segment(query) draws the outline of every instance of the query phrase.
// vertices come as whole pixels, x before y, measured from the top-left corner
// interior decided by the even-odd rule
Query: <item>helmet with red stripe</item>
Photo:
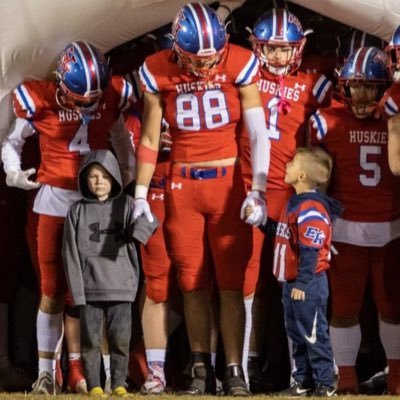
[[[297,17],[285,9],[271,9],[261,16],[255,24],[250,38],[254,52],[259,59],[261,65],[274,75],[284,75],[292,73],[298,69],[301,63],[302,54],[306,40],[302,25]]]
[[[339,79],[339,85],[341,92],[346,104],[358,118],[364,118],[375,113],[377,105],[391,81],[387,67],[388,63],[388,58],[384,51],[374,47],[361,47],[349,56],[340,72]]]
[[[172,26],[173,49],[177,57],[178,64],[190,73],[200,77],[207,77],[216,72],[216,68],[224,53],[227,43],[227,35],[224,23],[220,19],[217,13],[211,8],[201,3],[188,3],[178,13],[174,19]]]
[[[99,105],[110,80],[110,75],[107,61],[102,53],[92,45],[86,42],[79,41],[71,43],[62,50],[58,59],[56,74],[56,79],[58,87],[56,97],[59,104],[64,108],[71,111],[75,111],[81,114],[90,114],[96,111]]]
[[[361,47],[375,47],[382,50],[384,49],[387,43],[383,40],[377,37],[356,29],[352,29],[340,42],[339,54],[344,60],[348,58],[350,54],[354,53],[357,50]]]
[[[395,82],[400,82],[400,25],[393,33],[390,41],[388,45],[385,49],[386,52],[389,56],[389,65],[388,67],[390,71]]]

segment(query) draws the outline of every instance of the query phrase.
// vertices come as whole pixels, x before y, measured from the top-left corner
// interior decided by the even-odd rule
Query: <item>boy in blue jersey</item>
[[[326,271],[329,267],[331,252],[332,223],[342,211],[342,207],[337,201],[322,194],[317,189],[328,182],[331,170],[331,162],[323,153],[316,150],[299,148],[293,160],[286,164],[285,182],[293,186],[296,192],[289,200],[282,212],[276,228],[274,259],[273,267],[275,276],[283,283],[283,302],[287,334],[293,343],[293,383],[288,389],[278,393],[283,396],[331,396],[335,393],[334,378],[334,364],[326,314],[329,290]]]

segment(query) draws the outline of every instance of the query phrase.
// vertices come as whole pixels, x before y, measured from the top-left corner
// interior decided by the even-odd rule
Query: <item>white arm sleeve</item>
[[[8,134],[4,139],[2,144],[1,157],[3,164],[4,171],[7,173],[10,171],[21,171],[21,155],[23,147],[27,138],[35,133],[35,131],[30,123],[25,119],[21,118],[17,118],[13,123]]]
[[[119,118],[110,131],[110,140],[113,148],[116,154],[117,159],[119,163],[124,186],[128,185],[128,184],[134,180],[136,167],[136,161],[133,146],[131,140],[131,135],[126,127],[122,114]]]
[[[253,177],[252,184],[252,190],[257,190],[265,192],[266,188],[266,184],[270,161],[270,150],[271,146],[266,125],[264,111],[262,107],[256,107],[243,110],[244,120],[249,136],[251,151],[251,160]]]

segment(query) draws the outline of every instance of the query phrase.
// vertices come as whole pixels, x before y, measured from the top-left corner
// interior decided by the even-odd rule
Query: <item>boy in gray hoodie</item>
[[[80,306],[81,320],[81,348],[89,394],[93,396],[106,397],[100,383],[102,325],[104,316],[109,344],[111,364],[111,383],[114,396],[126,396],[127,392],[124,386],[128,371],[129,344],[131,335],[131,303],[135,300],[139,278],[139,270],[134,238],[145,244],[158,225],[156,218],[153,223],[149,223],[146,218],[133,219],[134,201],[130,196],[124,194],[122,190],[122,181],[118,163],[113,154],[108,149],[90,152],[84,159],[79,172],[78,184],[82,199],[71,206],[65,223],[63,245],[63,257],[65,272],[70,292],[75,305]]]

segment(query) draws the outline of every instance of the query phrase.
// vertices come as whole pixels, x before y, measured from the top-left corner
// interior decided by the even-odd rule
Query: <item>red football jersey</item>
[[[318,250],[318,256],[316,268],[312,273],[319,273],[329,268],[330,254],[330,249],[332,234],[332,229],[330,216],[323,204],[319,201],[309,198],[291,206],[291,201],[284,207],[276,229],[273,271],[279,281],[290,280],[296,279],[299,273],[300,253],[300,247],[309,248]]]
[[[28,121],[39,135],[41,162],[38,173],[38,181],[45,184],[66,189],[76,190],[78,171],[83,155],[92,150],[110,148],[110,137],[109,132],[117,120],[122,110],[127,106],[132,92],[131,85],[121,77],[113,77],[105,94],[104,102],[93,116],[88,124],[83,123],[78,113],[67,111],[59,106],[55,96],[57,88],[54,81],[25,81],[15,89],[13,100],[15,115]]]
[[[399,113],[400,105],[400,83],[393,83],[393,85],[388,89],[386,91],[379,104],[383,117],[387,119]]]
[[[347,110],[344,105],[337,104],[333,107],[317,111],[310,119],[309,127],[311,144],[320,145],[332,155],[334,160],[334,166],[331,179],[330,194],[344,205],[344,211],[341,218],[345,220],[357,222],[379,222],[392,221],[400,218],[400,178],[393,176],[388,166],[387,143],[388,139],[387,124],[383,119],[358,119]]]
[[[285,76],[280,85],[278,79],[262,70],[262,75],[258,84],[265,110],[267,126],[271,143],[271,155],[269,171],[267,181],[267,188],[275,190],[291,190],[291,187],[284,182],[286,163],[294,157],[297,147],[306,146],[306,127],[309,116],[318,108],[329,106],[331,97],[332,84],[324,75],[299,72],[293,75]],[[250,147],[247,136],[242,139],[243,167],[246,182],[251,181]],[[280,99],[285,102],[285,106],[279,107]]]
[[[164,50],[148,57],[140,70],[140,75],[144,91],[151,93],[160,93],[164,104],[164,118],[169,125],[172,138],[171,161],[178,162],[201,162],[238,156],[237,126],[241,118],[241,109],[239,88],[255,82],[259,79],[258,66],[258,61],[251,51],[235,45],[229,44],[223,59],[219,64],[217,73],[208,79],[200,78],[188,73],[177,65],[173,60],[173,54],[171,50]]]

